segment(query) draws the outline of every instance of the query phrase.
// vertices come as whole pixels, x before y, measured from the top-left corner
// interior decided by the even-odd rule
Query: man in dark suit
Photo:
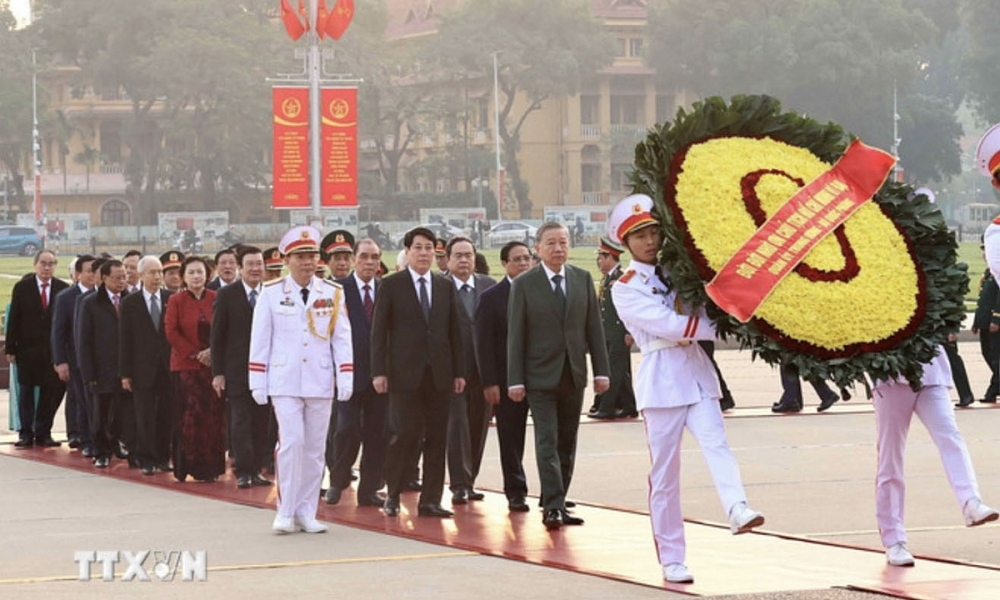
[[[236,249],[230,247],[219,251],[215,256],[216,272],[216,277],[206,284],[206,289],[217,291],[233,283],[237,280],[239,263]]]
[[[120,440],[130,450],[135,450],[135,413],[131,397],[124,389],[119,371],[119,328],[122,296],[127,283],[124,267],[120,260],[106,260],[100,267],[101,283],[95,293],[82,297],[79,318],[79,332],[77,348],[81,373],[85,384],[91,388],[96,404],[91,411],[91,429],[96,448],[95,467],[106,468]],[[136,465],[134,457],[129,456],[130,467]]]
[[[630,345],[627,341],[628,333],[619,316],[611,297],[611,286],[624,274],[619,261],[624,249],[605,237],[601,237],[598,249],[598,266],[603,275],[600,285],[599,296],[601,316],[606,340],[611,371],[610,387],[608,391],[595,397],[594,407],[589,414],[590,419],[614,419],[620,417],[630,418],[638,416],[632,380],[631,355]]]
[[[220,398],[225,397],[229,404],[230,440],[235,466],[234,470],[239,488],[247,488],[253,485],[268,486],[272,483],[261,475],[261,471],[274,447],[268,448],[267,438],[271,406],[257,404],[251,395],[248,382],[248,371],[250,339],[254,308],[263,287],[264,261],[263,252],[257,247],[241,246],[238,256],[241,277],[236,283],[222,287],[219,291],[214,304],[210,343],[213,387]]]
[[[533,417],[536,455],[544,510],[543,522],[548,529],[581,524],[583,520],[566,512],[565,498],[573,475],[578,427],[587,375],[586,354],[591,354],[595,394],[601,394],[609,388],[609,370],[607,352],[594,283],[589,271],[567,264],[570,234],[563,224],[548,221],[538,229],[536,249],[543,263],[513,281],[508,310],[508,396],[517,403],[527,399]]]
[[[991,374],[989,385],[983,397],[980,401],[986,403],[995,403],[1000,392],[1000,287],[987,268],[980,281],[978,301],[971,330],[979,338],[981,354],[989,367]],[[962,407],[968,406],[976,399],[972,394],[961,398],[957,406]]]
[[[52,439],[51,429],[66,387],[55,370],[52,356],[51,333],[54,307],[52,302],[60,292],[68,288],[68,283],[53,277],[57,262],[55,254],[49,250],[41,250],[34,256],[34,274],[23,278],[15,284],[12,292],[5,351],[9,362],[18,365],[18,408],[21,426],[15,448],[25,448],[33,446],[54,447],[62,445]],[[34,387],[40,388],[36,411]]]
[[[170,346],[165,336],[164,323],[166,308],[171,292],[162,288],[162,264],[156,256],[143,256],[137,265],[141,286],[137,286],[138,292],[127,294],[121,303],[121,325],[119,329],[119,372],[124,390],[132,393],[136,425],[135,459],[145,475],[152,475],[156,470],[169,471],[171,420],[171,385],[169,368]]]
[[[475,316],[476,338],[476,352],[485,402],[494,408],[505,494],[508,500],[509,510],[513,512],[527,512],[529,508],[525,501],[528,490],[523,465],[523,458],[528,407],[526,402],[513,402],[507,395],[507,324],[508,300],[512,280],[529,269],[531,264],[531,254],[527,245],[519,240],[507,244],[500,250],[500,259],[506,276],[496,285],[481,294]]]
[[[325,500],[331,504],[338,504],[343,489],[350,485],[351,469],[363,445],[357,500],[359,506],[383,506],[385,498],[377,492],[383,481],[388,428],[388,396],[376,392],[372,386],[371,349],[371,333],[375,302],[380,292],[380,284],[376,277],[381,259],[381,249],[373,239],[365,238],[356,243],[353,256],[355,267],[354,273],[337,281],[343,288],[351,327],[354,356],[354,385],[352,397],[346,402],[338,402],[336,408],[339,413],[332,436],[333,460],[329,462],[330,484]]]
[[[446,254],[449,260],[447,278],[454,283],[461,308],[460,317],[463,364],[462,375],[466,382],[464,392],[451,396],[448,426],[447,459],[453,505],[465,504],[472,500],[482,500],[485,496],[473,488],[479,472],[491,417],[491,408],[487,405],[483,396],[483,388],[476,359],[474,315],[479,299],[486,290],[495,285],[495,281],[487,276],[474,273],[476,249],[469,238],[457,236],[450,240],[446,246]]]
[[[69,446],[73,448],[80,448],[85,456],[92,457],[94,453],[93,444],[89,431],[84,388],[77,360],[73,331],[75,300],[94,287],[93,255],[85,254],[76,258],[73,269],[76,277],[76,283],[59,293],[55,298],[51,339],[53,359],[58,376],[67,386],[66,404],[65,408]]]
[[[460,307],[453,283],[430,272],[436,239],[430,230],[418,226],[404,234],[404,245],[407,249],[408,268],[382,279],[374,311],[372,330],[372,365],[373,387],[377,393],[389,393],[391,438],[387,452],[385,474],[389,493],[384,510],[389,517],[399,514],[399,496],[412,476],[411,470],[423,434],[424,478],[418,510],[420,516],[449,517],[453,514],[439,505],[443,489],[449,401],[451,393],[462,393],[466,384],[462,377],[461,336],[459,318]]]

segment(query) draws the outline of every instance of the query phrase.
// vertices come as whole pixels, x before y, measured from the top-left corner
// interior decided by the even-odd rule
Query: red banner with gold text
[[[357,174],[358,148],[357,88],[323,88],[321,92],[321,171],[322,207],[331,207],[357,206],[358,179]]]
[[[310,206],[309,197],[308,88],[302,87],[274,87],[272,91],[273,105],[273,171],[272,204],[273,208],[306,208]]]
[[[706,292],[719,307],[742,322],[747,322],[781,280],[797,266],[822,239],[829,235],[875,194],[888,176],[895,162],[894,157],[880,150],[865,145],[855,140],[835,166],[801,189],[774,213],[737,252],[706,287]]]

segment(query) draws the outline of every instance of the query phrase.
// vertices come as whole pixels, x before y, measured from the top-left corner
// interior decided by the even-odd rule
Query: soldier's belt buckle
[[[685,347],[691,345],[693,341],[688,340],[684,340],[677,343],[677,346],[681,347]]]

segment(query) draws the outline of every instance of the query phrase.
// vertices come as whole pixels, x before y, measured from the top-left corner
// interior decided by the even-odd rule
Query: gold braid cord
[[[333,310],[325,336],[316,331],[313,313],[311,309],[307,309],[309,331],[316,337],[325,341],[330,339],[334,331],[339,314],[339,305],[341,297],[341,290],[336,288],[333,300]]]

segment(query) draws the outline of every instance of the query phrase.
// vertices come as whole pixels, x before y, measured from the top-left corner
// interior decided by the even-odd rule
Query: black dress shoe
[[[584,525],[584,519],[572,515],[565,509],[561,511],[561,515],[562,521],[564,525]]]
[[[408,482],[405,486],[406,491],[422,491],[422,484],[419,479],[415,479]]]
[[[342,490],[332,485],[325,493],[324,500],[327,504],[334,505],[338,504],[341,498]]]
[[[42,447],[60,447],[62,443],[56,441],[50,437],[45,438],[35,439],[35,445]]]
[[[82,456],[89,458],[94,458],[96,455],[96,450],[92,447],[87,446],[83,448],[81,452]]]
[[[508,507],[510,512],[530,512],[530,507],[526,503],[524,497],[516,497],[508,500]]]
[[[357,500],[358,506],[371,507],[384,507],[386,503],[386,497],[376,492],[367,496],[359,496]]]
[[[981,403],[996,403],[997,401],[997,397],[995,396],[987,396],[980,400]]]
[[[252,484],[250,476],[246,475],[241,475],[237,477],[237,487],[240,489],[246,489],[250,488]]]
[[[391,495],[386,498],[383,508],[384,512],[387,516],[394,517],[399,515],[400,509],[400,500],[398,495]]]
[[[826,398],[822,399],[821,404],[817,408],[817,412],[823,412],[827,410],[840,400],[840,396],[832,394]]]
[[[620,418],[629,419],[639,417],[638,412],[634,411],[626,411],[619,409],[615,411],[615,418]]]
[[[467,493],[465,489],[460,489],[453,492],[451,501],[452,505],[463,505],[467,504],[469,499]]]
[[[474,489],[469,489],[466,493],[469,501],[481,501],[485,499],[485,495],[483,493],[475,491]]]
[[[80,438],[73,437],[68,440],[68,444],[69,448],[73,449],[77,449],[81,447],[81,443],[79,439]]]
[[[844,388],[841,388],[840,391],[841,399],[846,402],[847,401],[851,400],[852,396],[848,389]]]
[[[543,525],[549,530],[553,530],[561,528],[563,524],[562,512],[557,509],[551,509],[545,511],[543,518]]]
[[[444,508],[439,504],[424,504],[418,506],[418,515],[420,516],[440,518],[449,518],[453,516],[453,512]]]
[[[565,500],[563,505],[567,508],[572,508],[576,507],[576,503],[573,501],[569,500]]]
[[[142,474],[145,476],[149,476],[154,475],[156,469],[152,466],[143,466],[141,470]]]
[[[798,404],[792,403],[776,403],[772,405],[771,410],[774,413],[796,413],[802,411],[802,406]]]
[[[30,448],[34,446],[34,441],[30,439],[22,439],[15,442],[14,447],[21,449]]]
[[[109,458],[101,456],[94,459],[94,466],[97,468],[107,468],[109,465]]]
[[[975,398],[971,396],[967,397],[961,398],[959,402],[954,406],[959,407],[967,407],[975,402]]]
[[[731,397],[724,397],[719,399],[720,405],[720,409],[724,412],[731,409],[735,408],[735,400]]]
[[[256,486],[270,486],[274,484],[269,480],[262,476],[258,473],[253,473],[255,474],[250,475],[250,479],[251,485]]]
[[[120,459],[125,459],[129,457],[129,451],[125,447],[123,443],[119,442],[119,443],[114,451],[115,456]]]
[[[600,420],[612,420],[616,418],[614,414],[598,411],[596,412],[587,414],[588,418]]]

